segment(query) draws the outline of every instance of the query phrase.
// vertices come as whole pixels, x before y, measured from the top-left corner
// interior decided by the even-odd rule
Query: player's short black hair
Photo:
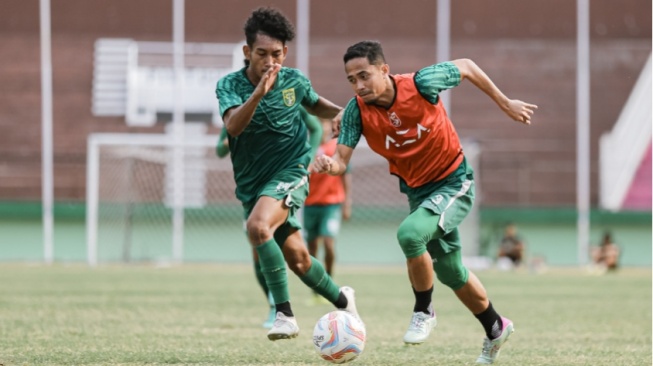
[[[250,16],[247,20],[244,27],[247,45],[251,47],[256,40],[257,34],[261,33],[280,41],[285,45],[288,42],[293,40],[295,36],[295,29],[291,22],[278,10],[268,7],[260,7],[252,12]]]
[[[371,65],[381,65],[386,63],[382,48],[380,42],[376,41],[363,41],[355,44],[349,47],[344,55],[343,59],[345,64],[351,59],[364,57],[368,60]]]

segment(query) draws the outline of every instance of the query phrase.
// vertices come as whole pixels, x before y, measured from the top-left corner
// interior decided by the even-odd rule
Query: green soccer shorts
[[[430,183],[417,188],[409,188],[400,180],[402,191],[408,195],[411,213],[405,221],[418,220],[408,226],[421,227],[429,232],[415,233],[418,237],[434,237],[427,243],[427,248],[431,255],[436,258],[447,253],[461,249],[460,238],[456,229],[472,209],[475,197],[474,171],[465,159],[455,171],[441,181]],[[433,217],[427,218],[420,214],[413,215],[419,207],[432,213]],[[420,222],[425,219],[433,222],[425,226]]]
[[[312,241],[319,237],[330,237],[335,238],[338,234],[340,229],[342,218],[342,204],[332,204],[330,205],[312,205],[304,207],[303,216],[304,229],[307,242],[308,241]]]
[[[292,229],[301,230],[302,226],[300,221],[297,216],[297,212],[304,202],[308,194],[309,190],[308,177],[305,169],[296,168],[298,169],[286,169],[279,172],[270,180],[265,184],[261,188],[256,196],[256,200],[251,201],[243,204],[246,219],[248,218],[256,203],[261,196],[267,196],[279,200],[283,200],[284,204],[289,210],[289,214],[286,221],[275,233],[275,238],[280,246],[286,238],[280,239],[285,235],[287,237],[288,232]]]
[[[427,245],[428,250],[432,256],[436,258],[453,251],[461,249],[461,245],[460,236],[454,232],[471,210],[474,202],[474,180],[462,179],[450,185],[445,185],[434,191],[432,195],[418,206],[433,212],[437,218],[437,225],[445,234],[441,238],[430,241]]]

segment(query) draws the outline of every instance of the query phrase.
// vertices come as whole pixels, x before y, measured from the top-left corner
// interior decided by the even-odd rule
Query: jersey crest
[[[282,91],[283,100],[285,105],[289,107],[293,106],[294,105],[296,100],[294,88],[290,88]]]
[[[388,113],[389,120],[390,118],[391,123],[394,127],[398,127],[401,126],[401,121],[395,112],[394,111],[390,113]]]

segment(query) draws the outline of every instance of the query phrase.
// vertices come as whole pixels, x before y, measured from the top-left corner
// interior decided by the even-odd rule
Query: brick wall
[[[536,103],[540,106],[532,126],[528,127],[509,122],[490,100],[470,84],[461,86],[448,93],[452,100],[452,118],[461,137],[477,139],[482,150],[479,176],[482,181],[481,202],[486,205],[574,205],[575,198],[575,2],[565,0],[493,1],[456,0],[452,5],[452,58],[469,57],[476,61],[508,96]],[[61,201],[84,200],[86,137],[91,132],[162,132],[161,124],[152,129],[128,128],[122,118],[100,118],[91,115],[91,97],[93,44],[98,37],[127,37],[139,40],[171,40],[171,3],[154,0],[52,0],[54,101],[55,199]],[[382,40],[392,73],[412,72],[435,61],[435,1],[338,1],[312,2],[310,76],[317,91],[337,103],[345,104],[352,94],[343,74],[342,55],[348,45],[362,39]],[[38,0],[5,0],[0,16],[0,114],[0,200],[39,200],[41,192],[41,117]],[[591,69],[592,85],[591,106],[592,202],[597,203],[598,137],[612,127],[651,49],[651,0],[596,0],[591,2]],[[188,42],[234,42],[242,39],[242,23],[258,1],[222,1],[223,8],[208,0],[186,1],[186,37]],[[269,2],[295,19],[295,0]],[[295,66],[294,43],[286,65]]]

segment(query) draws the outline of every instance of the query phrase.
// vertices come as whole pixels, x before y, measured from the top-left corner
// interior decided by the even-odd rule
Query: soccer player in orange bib
[[[436,317],[432,302],[434,272],[440,282],[452,289],[460,300],[482,324],[486,335],[481,354],[475,362],[483,364],[493,363],[503,345],[514,330],[513,322],[498,314],[489,300],[485,288],[476,276],[463,265],[461,257],[461,245],[458,227],[473,205],[474,197],[474,180],[472,167],[466,161],[459,138],[439,98],[439,92],[458,86],[465,78],[486,94],[513,120],[528,125],[537,106],[506,97],[474,62],[468,59],[460,59],[428,66],[412,74],[390,75],[380,43],[373,41],[362,41],[348,48],[344,56],[346,77],[356,94],[342,113],[340,124],[335,126],[339,136],[336,154],[332,157],[323,155],[316,158],[312,171],[338,175],[344,173],[360,137],[364,135],[371,149],[388,160],[390,173],[398,177],[401,191],[407,195],[411,213],[399,226],[397,238],[407,261],[408,274],[415,298],[413,314],[403,341],[408,344],[419,344],[425,341],[436,324]]]

